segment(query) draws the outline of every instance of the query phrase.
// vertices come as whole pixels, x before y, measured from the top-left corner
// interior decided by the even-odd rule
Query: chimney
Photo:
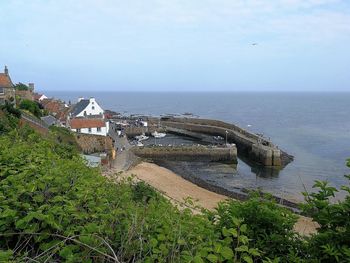
[[[31,91],[34,91],[34,83],[28,83],[28,86]]]
[[[7,75],[8,77],[9,74],[7,66],[5,64],[5,68],[4,71],[5,75]]]

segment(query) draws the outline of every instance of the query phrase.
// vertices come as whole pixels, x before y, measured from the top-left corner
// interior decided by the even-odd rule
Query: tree
[[[13,87],[17,90],[21,90],[26,91],[24,90],[29,90],[29,87],[26,85],[20,82]]]

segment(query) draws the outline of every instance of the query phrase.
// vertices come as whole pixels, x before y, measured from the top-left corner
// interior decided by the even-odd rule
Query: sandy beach
[[[229,199],[228,197],[209,191],[194,184],[182,178],[182,177],[167,169],[159,166],[153,163],[142,162],[124,173],[127,176],[135,175],[138,179],[143,181],[152,186],[174,202],[181,204],[185,204],[184,200],[189,197],[193,199],[197,205],[210,210],[215,208],[219,202]],[[299,219],[294,228],[297,233],[304,235],[309,235],[316,232],[317,227],[317,223],[314,222],[309,218],[300,215]]]
[[[184,179],[180,176],[169,170],[152,163],[142,162],[127,172],[130,176],[132,174],[137,176],[137,178],[147,183],[155,188],[164,194],[168,197],[180,203],[184,203],[184,199],[191,197],[196,204],[207,209],[214,209],[220,201],[228,200],[228,197],[209,191],[194,184]]]

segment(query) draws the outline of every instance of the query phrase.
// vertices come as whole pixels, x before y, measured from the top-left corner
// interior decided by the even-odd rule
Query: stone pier
[[[139,157],[155,160],[160,160],[185,161],[200,161],[221,162],[228,163],[237,164],[237,149],[235,145],[231,145],[227,147],[203,146],[201,145],[197,146],[194,145],[190,146],[154,146],[136,147],[132,148],[132,152]]]

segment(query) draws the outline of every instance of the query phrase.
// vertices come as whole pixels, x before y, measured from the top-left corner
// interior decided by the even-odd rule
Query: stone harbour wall
[[[75,137],[76,139],[78,144],[81,148],[84,154],[87,154],[99,152],[106,152],[110,154],[112,153],[113,145],[113,140],[111,137],[107,136],[94,135],[77,133],[76,132]]]
[[[136,156],[149,159],[156,160],[189,161],[201,161],[224,162],[237,164],[237,148],[233,145],[229,147],[218,147],[196,146],[168,146],[136,147],[133,148],[132,151]]]

